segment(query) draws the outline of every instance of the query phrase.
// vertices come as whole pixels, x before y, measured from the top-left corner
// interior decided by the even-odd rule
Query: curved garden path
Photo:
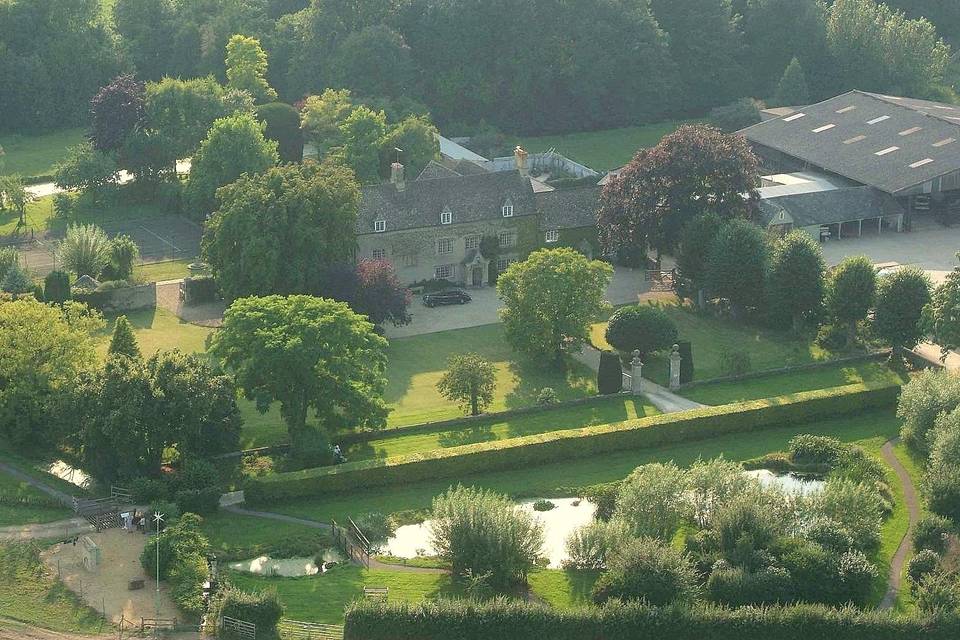
[[[47,523],[15,525],[0,527],[0,540],[23,540],[53,538],[61,537],[66,538],[82,533],[92,532],[95,528],[82,518],[70,518]],[[71,505],[73,498],[64,492],[49,485],[21,471],[14,466],[0,461],[0,472],[11,476],[33,487],[67,506]]]
[[[894,605],[901,587],[903,568],[912,543],[912,535],[920,515],[920,507],[916,489],[911,477],[894,453],[894,446],[899,442],[899,438],[895,438],[886,442],[881,449],[881,453],[884,460],[895,472],[903,488],[905,504],[907,508],[909,521],[908,528],[904,535],[896,552],[891,560],[889,574],[888,589],[879,607],[883,609],[891,609]]]

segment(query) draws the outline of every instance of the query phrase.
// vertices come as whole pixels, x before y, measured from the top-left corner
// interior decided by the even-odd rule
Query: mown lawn
[[[196,258],[184,258],[182,259],[172,260],[160,262],[140,264],[135,270],[135,279],[140,282],[158,282],[183,278],[191,275],[188,265],[196,261]]]
[[[6,154],[0,159],[0,175],[19,174],[25,178],[52,174],[53,166],[64,158],[67,148],[79,144],[85,140],[86,130],[83,126],[33,136],[17,135],[0,135],[0,145]]]
[[[53,206],[51,197],[45,197],[32,202],[26,207],[25,226],[20,228],[20,233],[29,236],[32,230],[35,234],[45,231],[48,227],[53,216]],[[7,210],[0,213],[0,236],[7,236],[16,230],[20,218],[14,212]]]
[[[597,131],[535,137],[527,137],[519,140],[519,144],[531,153],[543,152],[554,149],[559,153],[600,172],[617,168],[629,162],[638,149],[655,146],[664,136],[674,132],[681,125],[691,121],[669,121],[654,124]]]
[[[778,374],[740,381],[711,384],[681,390],[678,394],[695,401],[710,405],[718,405],[797,393],[859,383],[906,383],[909,377],[906,373],[896,372],[889,368],[885,363],[873,361],[825,366],[809,370]]]
[[[496,365],[497,370],[496,387],[493,404],[486,410],[492,412],[534,405],[542,387],[552,387],[562,401],[596,394],[595,376],[583,364],[571,363],[566,371],[540,367],[518,356],[506,342],[501,324],[483,326],[392,340],[387,351],[388,361],[385,400],[392,411],[388,419],[388,426],[407,425],[455,418],[465,415],[463,409],[442,397],[435,386],[445,371],[449,357],[475,351]]]
[[[400,601],[414,603],[443,596],[452,597],[463,594],[449,574],[411,573],[385,570],[370,570],[355,566],[340,566],[323,575],[297,578],[262,577],[234,572],[229,572],[229,578],[234,585],[249,591],[276,590],[285,606],[284,617],[295,620],[328,624],[343,624],[343,615],[345,606],[362,597],[364,587],[388,587],[390,602]]]
[[[162,308],[152,308],[132,311],[125,314],[132,325],[142,353],[147,357],[161,350],[178,349],[186,353],[201,353],[205,351],[208,337],[215,330],[189,323],[180,319],[172,313]],[[116,316],[107,317],[107,326],[101,331],[99,347],[102,354],[106,353],[113,330]]]
[[[28,505],[8,504],[0,501],[0,526],[47,523],[70,517],[71,513],[65,508]],[[0,496],[15,497],[22,497],[47,499],[47,496],[30,485],[0,471]]]
[[[519,468],[514,470],[482,474],[338,495],[331,495],[269,506],[270,510],[325,522],[335,519],[343,522],[346,517],[376,511],[388,514],[429,508],[433,498],[457,482],[492,489],[518,498],[567,497],[577,494],[577,487],[620,480],[639,465],[651,462],[674,460],[678,465],[689,465],[699,457],[710,458],[722,455],[730,460],[744,460],[785,449],[790,438],[801,433],[829,435],[847,442],[864,441],[873,438],[879,443],[897,435],[900,423],[891,410],[869,410],[862,414],[741,434],[730,434],[703,441],[684,443],[666,447],[612,453],[547,465]]]
[[[53,577],[49,576],[39,559],[40,546],[34,543],[0,544],[0,617],[6,618],[63,632],[98,633],[102,628],[102,621],[94,610],[80,603],[77,597]]]
[[[538,569],[529,574],[528,581],[531,591],[538,597],[554,608],[561,609],[570,609],[592,605],[591,593],[594,585],[600,574],[600,571],[581,570]]]
[[[721,358],[724,352],[741,352],[748,354],[752,371],[756,371],[831,359],[832,354],[808,339],[797,339],[788,334],[772,331],[722,317],[694,311],[673,301],[655,302],[671,317],[677,327],[680,340],[691,341],[695,380],[707,380],[727,375],[721,365]],[[660,384],[667,384],[669,380],[669,353],[656,353],[647,356],[643,369],[643,376]],[[609,348],[604,336],[607,322],[593,324],[591,331],[591,342],[597,347],[603,349]]]
[[[347,451],[348,458],[352,460],[398,456],[469,444],[513,438],[542,433],[616,422],[660,414],[658,410],[644,400],[631,397],[617,396],[592,403],[513,417],[500,420],[492,419],[455,427],[440,428],[408,435],[401,433],[391,434],[388,430],[382,438],[353,445]]]

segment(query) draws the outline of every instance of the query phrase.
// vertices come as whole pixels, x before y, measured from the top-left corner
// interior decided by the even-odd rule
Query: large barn
[[[908,229],[919,216],[960,216],[960,106],[856,91],[851,91],[817,104],[791,109],[741,131],[761,160],[765,174],[761,197],[762,223],[776,233],[800,227],[822,240]]]

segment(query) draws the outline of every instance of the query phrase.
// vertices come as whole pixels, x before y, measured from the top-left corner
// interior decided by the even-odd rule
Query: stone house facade
[[[578,231],[587,238],[572,245],[592,256],[593,251],[588,236],[596,238],[595,215],[597,189],[567,197],[553,195],[555,190],[526,175],[523,156],[518,154],[517,169],[493,172],[477,167],[478,171],[432,163],[415,180],[406,181],[402,165],[394,163],[390,182],[364,187],[356,229],[358,259],[385,259],[393,264],[401,281],[410,284],[441,278],[468,287],[488,286],[511,262],[523,259],[536,248],[559,245],[559,234],[573,234],[572,224],[587,225]],[[555,208],[577,206],[577,212],[553,213]],[[552,212],[545,216],[544,207]]]

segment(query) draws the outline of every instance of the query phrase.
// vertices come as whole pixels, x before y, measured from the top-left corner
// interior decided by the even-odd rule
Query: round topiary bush
[[[940,556],[935,552],[927,549],[919,552],[908,562],[907,572],[910,579],[913,584],[920,584],[926,576],[934,572],[938,567],[940,560]]]
[[[609,395],[618,393],[622,390],[623,382],[622,370],[619,358],[614,353],[607,351],[602,351],[600,359],[597,382],[598,392],[602,395]]]
[[[639,349],[642,358],[649,353],[669,348],[677,341],[678,334],[676,326],[673,321],[663,309],[650,305],[638,305],[621,308],[614,313],[608,324],[605,335],[606,341],[619,352],[628,354]]]
[[[913,543],[916,551],[930,550],[939,554],[944,553],[947,549],[949,541],[948,537],[953,530],[951,523],[947,518],[933,513],[920,519],[917,524],[913,536]]]
[[[656,540],[647,538],[633,541],[619,550],[615,550],[606,572],[602,574],[593,589],[593,600],[600,605],[613,597],[624,601],[645,600],[649,605],[662,606],[676,602],[689,602],[695,598],[698,588],[698,578],[692,563],[686,554]]]

